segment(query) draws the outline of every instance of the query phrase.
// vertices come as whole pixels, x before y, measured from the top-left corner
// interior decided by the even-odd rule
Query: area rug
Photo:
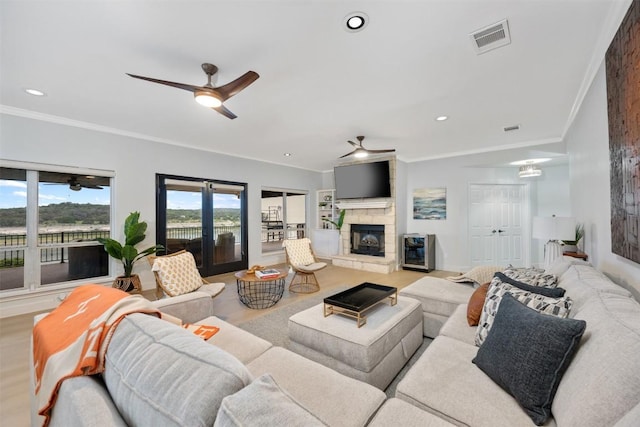
[[[342,288],[334,288],[329,291],[319,292],[300,301],[291,303],[264,315],[239,324],[237,326],[249,332],[270,342],[274,345],[290,349],[288,334],[288,320],[292,315],[318,304],[322,303],[323,299],[326,297],[347,289],[348,287]],[[428,338],[424,338],[422,344],[385,391],[388,397],[394,397],[396,388],[398,383],[404,376],[409,369],[426,349],[432,340]]]

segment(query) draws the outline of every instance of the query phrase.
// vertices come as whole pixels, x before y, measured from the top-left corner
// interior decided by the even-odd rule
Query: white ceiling
[[[562,155],[562,138],[630,1],[602,0],[535,0],[313,1],[273,0],[147,1],[4,1],[0,2],[1,22],[0,102],[3,112],[69,122],[191,147],[319,171],[332,169],[338,157],[353,149],[345,141],[365,134],[364,146],[371,149],[395,148],[399,159],[406,161],[499,151],[490,163],[501,164],[530,155]],[[202,86],[207,80],[199,65],[208,61],[220,67],[218,85],[226,83],[252,69],[261,75],[258,80],[224,104],[239,117],[232,121],[195,103],[190,92],[129,78],[128,73]],[[475,53],[469,33],[506,18],[510,26],[512,44],[481,55]],[[351,34],[343,29],[343,18],[352,11],[366,11],[371,21],[363,31]],[[39,98],[25,94],[22,90],[34,87],[48,94]],[[505,133],[502,127],[519,124],[519,131]],[[443,123],[434,120],[439,114],[451,117]]]

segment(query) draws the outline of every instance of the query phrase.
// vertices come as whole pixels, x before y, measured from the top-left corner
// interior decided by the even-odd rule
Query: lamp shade
[[[575,240],[575,235],[576,219],[572,217],[559,217],[554,216],[550,217],[534,217],[532,233],[533,238],[543,240]]]

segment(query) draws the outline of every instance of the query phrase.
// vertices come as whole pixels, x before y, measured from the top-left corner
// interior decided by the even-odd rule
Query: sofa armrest
[[[153,305],[161,311],[170,315],[180,318],[183,322],[190,323],[194,323],[210,316],[214,316],[213,307],[213,300],[210,295],[204,292],[195,291],[191,293],[174,297],[168,297],[152,302]]]

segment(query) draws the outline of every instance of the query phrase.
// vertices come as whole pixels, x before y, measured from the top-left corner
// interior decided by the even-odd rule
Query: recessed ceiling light
[[[361,12],[353,12],[349,14],[344,18],[344,27],[346,31],[352,32],[356,32],[360,31],[364,29],[368,23],[369,19],[365,13]]]
[[[515,161],[511,162],[510,165],[519,166],[525,165],[529,165],[541,163],[552,160],[549,158],[533,158],[535,159],[530,159]]]
[[[438,121],[446,121],[448,118],[448,116],[444,115],[443,115],[436,117],[435,120]]]
[[[30,95],[37,96],[45,96],[45,93],[39,90],[31,88],[24,89],[24,91]]]
[[[284,153],[284,156],[287,157],[289,157],[293,154],[286,152],[288,153]]]

